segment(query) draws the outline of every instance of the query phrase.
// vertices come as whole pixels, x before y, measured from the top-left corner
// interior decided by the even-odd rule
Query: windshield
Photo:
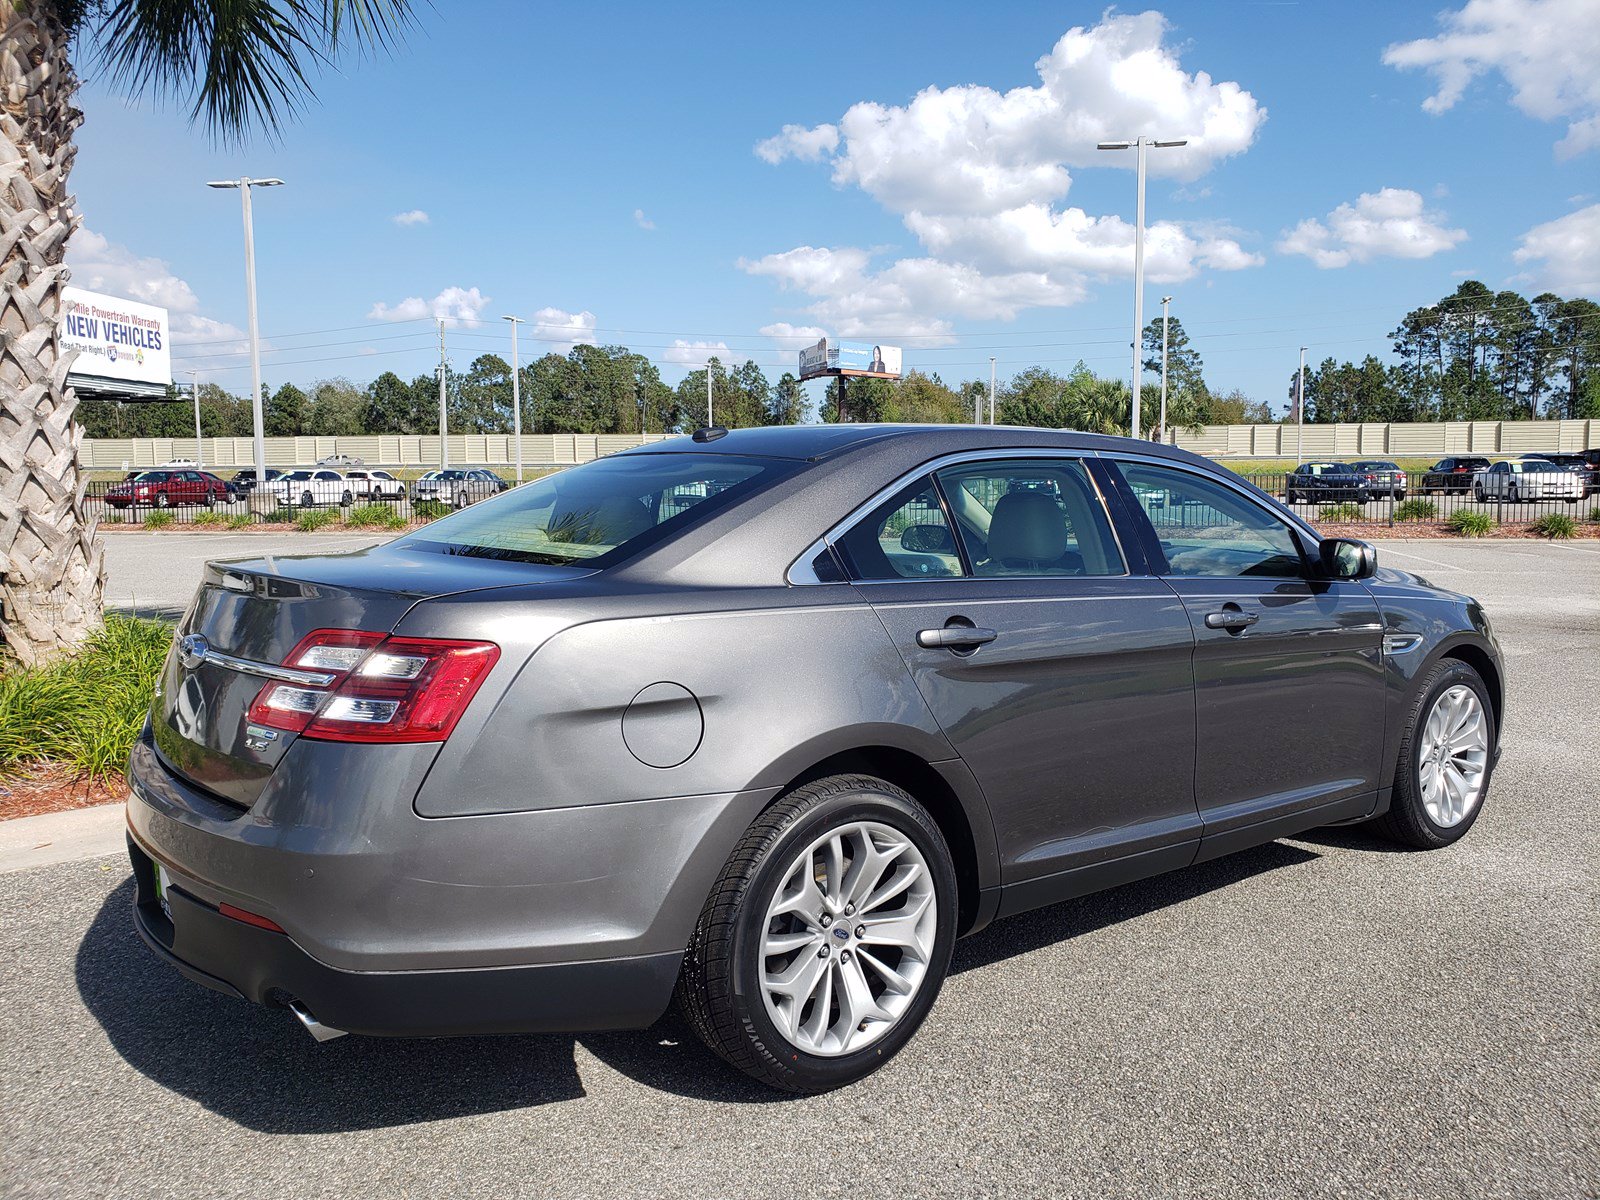
[[[581,563],[606,566],[620,558],[625,547],[637,548],[656,539],[654,534],[682,528],[796,468],[790,463],[732,456],[676,453],[622,455],[575,467],[516,488],[433,523],[399,540],[432,552],[554,565]]]
[[[1528,460],[1511,464],[1511,469],[1516,472],[1523,473],[1562,473],[1560,468],[1555,463],[1544,460]]]
[[[286,478],[292,481],[303,480],[311,479],[311,471],[296,471],[289,474]]]
[[[1394,471],[1399,470],[1395,463],[1380,461],[1363,461],[1355,464],[1358,469],[1372,471],[1382,470],[1389,471]]]

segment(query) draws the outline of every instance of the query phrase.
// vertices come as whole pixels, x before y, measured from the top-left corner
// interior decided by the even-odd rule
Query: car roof
[[[1015,448],[1051,448],[1112,453],[1146,453],[1182,461],[1210,461],[1157,442],[1076,431],[998,425],[822,424],[733,429],[703,442],[686,435],[622,451],[621,455],[676,453],[721,454],[787,459],[816,462],[872,446],[894,445],[897,452],[924,453],[929,458],[958,451]]]

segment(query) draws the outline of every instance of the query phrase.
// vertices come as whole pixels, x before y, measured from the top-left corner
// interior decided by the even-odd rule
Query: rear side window
[[[1306,574],[1298,540],[1289,527],[1266,508],[1216,481],[1184,471],[1143,464],[1117,464],[1153,528],[1167,562],[1166,575],[1193,577],[1256,577],[1301,578]]]
[[[725,455],[668,454],[624,454],[574,467],[496,495],[399,539],[415,548],[446,554],[556,565],[575,563],[605,567],[673,532],[681,530],[798,469],[790,462]]]
[[[931,478],[924,476],[878,506],[839,540],[837,546],[853,579],[868,581],[961,577],[965,573],[953,534]]]
[[[1125,574],[1125,566],[1102,500],[1082,463],[1075,460],[1032,458],[960,465],[941,470],[935,475],[947,502],[973,574],[979,577],[1028,576],[1100,576]]]

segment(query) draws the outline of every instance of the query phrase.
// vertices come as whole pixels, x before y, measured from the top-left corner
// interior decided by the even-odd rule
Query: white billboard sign
[[[828,342],[826,336],[814,344],[800,349],[798,359],[799,373],[801,380],[806,380],[826,374],[828,370]]]
[[[166,309],[68,286],[64,288],[59,330],[62,353],[77,351],[68,376],[75,385],[80,378],[92,382],[102,390],[112,390],[117,383],[133,385],[132,391],[146,392],[157,387],[164,390],[171,383],[170,324]]]

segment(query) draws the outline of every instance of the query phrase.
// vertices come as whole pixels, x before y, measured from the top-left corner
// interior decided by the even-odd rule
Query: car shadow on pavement
[[[769,1090],[719,1061],[674,1010],[647,1030],[604,1034],[418,1039],[347,1037],[319,1045],[285,1011],[262,1008],[216,993],[184,979],[145,947],[131,927],[132,880],[113,890],[80,942],[74,971],[80,996],[121,1057],[148,1079],[246,1127],[266,1133],[307,1134],[365,1130],[540,1106],[585,1096],[574,1055],[577,1044],[623,1075],[645,1086],[696,1099],[743,1104],[802,1099]],[[1253,876],[1316,859],[1316,853],[1281,841],[1204,864],[1007,919],[956,945],[951,973],[973,970],[1192,899]]]

